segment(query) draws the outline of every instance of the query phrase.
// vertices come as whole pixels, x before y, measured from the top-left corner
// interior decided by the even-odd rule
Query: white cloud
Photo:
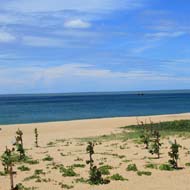
[[[86,22],[79,19],[73,19],[75,20],[70,20],[65,22],[64,25],[66,28],[88,28],[92,25],[88,22]]]
[[[144,35],[143,42],[141,46],[139,47],[137,47],[133,48],[131,52],[135,54],[139,54],[142,53],[147,50],[152,49],[159,46],[162,41],[163,40],[169,38],[175,38],[180,37],[187,34],[186,32],[180,31],[176,31],[172,32],[168,31],[169,32],[160,32],[148,33]]]
[[[16,37],[10,33],[5,31],[0,31],[0,43],[8,43],[12,42],[16,40]]]
[[[182,75],[177,77],[175,74],[162,73],[156,72],[158,71],[144,70],[118,71],[114,71],[110,69],[98,68],[92,65],[80,64],[64,64],[66,65],[44,67],[42,66],[28,66],[12,68],[13,67],[7,68],[5,67],[0,69],[0,93],[7,93],[7,85],[15,87],[8,91],[12,93],[25,92],[61,92],[68,91],[66,92],[86,91],[92,91],[96,89],[98,91],[121,90],[134,90],[144,88],[144,89],[158,87],[163,89],[163,86],[168,89],[168,84],[170,84],[170,87],[176,87],[176,84],[181,85],[189,85],[190,79],[189,75],[183,76]]]
[[[40,47],[60,47],[64,46],[64,42],[62,40],[55,38],[40,37],[38,36],[24,36],[22,39],[22,43],[29,46]]]
[[[145,37],[157,40],[164,38],[173,38],[182,36],[186,34],[187,33],[180,31],[176,31],[178,32],[161,32],[153,33],[149,34],[151,33],[145,35]]]
[[[142,6],[142,0],[120,0],[119,4],[117,0],[68,0],[34,0],[30,1],[26,0],[18,0],[16,1],[6,1],[0,6],[6,10],[12,10],[22,12],[44,12],[55,11],[72,10],[86,12],[91,11],[95,11],[95,12],[104,10],[105,11],[115,10],[122,9],[131,9],[136,8],[140,6]]]
[[[166,74],[160,74],[156,72],[142,70],[136,71],[127,71],[125,72],[113,71],[109,69],[96,68],[92,65],[84,64],[65,64],[63,65],[45,68],[39,67],[24,68],[20,68],[20,72],[30,73],[29,75],[33,73],[35,77],[36,76],[41,79],[42,78],[46,80],[58,80],[62,78],[73,77],[77,77],[75,78],[82,77],[88,79],[92,78],[99,79],[112,79],[110,78],[117,79],[122,78],[132,80],[130,79],[137,80],[164,80],[170,78],[170,75]],[[17,69],[17,72],[19,72],[19,69]],[[27,75],[29,74],[24,74]]]

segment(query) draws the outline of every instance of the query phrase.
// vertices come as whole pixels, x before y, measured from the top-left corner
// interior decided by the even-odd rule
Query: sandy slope
[[[143,166],[148,162],[159,163],[164,163],[169,159],[167,154],[169,146],[167,138],[163,140],[164,144],[162,151],[162,158],[159,160],[153,160],[149,159],[150,155],[141,145],[137,145],[131,141],[127,142],[114,141],[110,142],[106,142],[96,146],[95,150],[97,154],[94,157],[97,165],[102,161],[106,164],[112,165],[114,169],[110,170],[111,174],[119,173],[128,179],[130,181],[118,182],[114,181],[107,185],[94,187],[86,184],[76,183],[72,183],[74,179],[82,177],[87,178],[88,176],[88,167],[75,169],[80,176],[81,177],[67,178],[62,177],[58,170],[52,170],[52,162],[43,162],[42,159],[47,155],[51,155],[54,159],[55,163],[69,166],[75,163],[85,164],[85,160],[88,158],[85,151],[87,145],[72,138],[79,137],[83,137],[96,136],[106,134],[115,133],[120,131],[119,127],[127,125],[136,124],[137,118],[135,117],[125,117],[123,118],[118,118],[98,119],[74,121],[31,124],[17,125],[1,126],[0,137],[0,154],[2,154],[5,146],[10,146],[14,138],[15,132],[18,128],[22,129],[24,133],[24,141],[25,147],[29,149],[27,153],[34,158],[40,160],[40,165],[29,165],[31,171],[27,172],[23,172],[17,171],[18,175],[14,177],[16,182],[21,182],[28,187],[34,186],[39,188],[41,190],[47,190],[45,189],[56,190],[61,189],[59,182],[70,185],[74,185],[74,189],[78,190],[82,189],[86,190],[90,189],[115,190],[127,190],[125,189],[142,190],[164,190],[168,189],[179,190],[184,190],[189,189],[190,185],[190,168],[186,168],[183,170],[170,172],[147,169],[152,172],[152,176],[145,176],[139,177],[135,172],[126,172],[125,169],[129,163],[122,162],[127,159],[130,160],[138,166],[139,170],[147,170]],[[139,120],[141,120],[149,122],[150,117],[153,122],[166,121],[185,119],[190,119],[190,114],[179,114],[177,115],[164,115],[160,116],[138,117]],[[41,178],[51,179],[50,182],[35,183],[34,181],[22,182],[24,178],[32,175],[35,169],[43,169],[47,174]],[[187,152],[190,146],[190,139],[179,139],[179,141],[183,146],[180,163],[183,167],[186,162],[190,162],[189,156]],[[0,190],[9,190],[9,181],[8,177],[0,177]],[[40,135],[40,148],[34,148],[34,128],[37,127]],[[47,146],[48,141],[55,142],[56,139],[70,139],[63,142],[58,142],[52,146]],[[125,157],[121,158],[110,154],[124,155]],[[82,159],[81,161],[75,161],[78,157]],[[60,154],[61,152],[67,155],[63,157]],[[124,146],[125,148],[121,150],[120,146]],[[0,172],[4,169],[0,166]]]

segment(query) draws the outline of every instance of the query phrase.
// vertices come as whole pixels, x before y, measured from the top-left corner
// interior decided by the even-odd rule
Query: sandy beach
[[[41,190],[49,189],[52,190],[64,189],[59,184],[67,184],[75,190],[87,189],[114,190],[124,190],[128,189],[139,190],[165,190],[169,189],[178,190],[184,190],[189,189],[190,183],[189,179],[190,169],[186,168],[182,170],[169,172],[165,171],[153,170],[151,176],[139,176],[133,172],[128,172],[125,170],[128,164],[122,160],[130,160],[131,163],[135,163],[140,170],[145,170],[144,165],[150,161],[152,161],[147,158],[151,155],[140,145],[135,144],[131,141],[123,142],[115,140],[96,145],[94,158],[97,165],[104,160],[105,164],[113,166],[113,170],[109,171],[113,174],[117,172],[129,180],[127,181],[111,181],[111,183],[107,185],[93,186],[81,183],[75,183],[76,177],[64,177],[60,175],[59,170],[51,169],[53,164],[62,164],[65,166],[70,166],[75,163],[85,164],[85,160],[89,158],[86,152],[86,143],[80,142],[77,138],[95,137],[96,136],[119,133],[123,130],[119,127],[130,125],[137,124],[137,117],[123,117],[121,118],[112,118],[98,119],[82,120],[59,122],[40,123],[30,124],[4,125],[0,126],[0,153],[2,154],[6,146],[11,147],[11,144],[14,140],[15,132],[19,127],[24,133],[23,139],[25,148],[27,149],[27,153],[35,159],[39,160],[39,164],[29,166],[31,171],[22,172],[17,170],[17,166],[15,166],[17,173],[14,178],[16,183],[22,183],[27,187],[36,187]],[[183,114],[167,115],[154,116],[138,117],[138,120],[143,121],[148,123],[151,119],[154,123],[159,122],[178,120],[186,120],[190,119],[190,113]],[[27,181],[23,181],[26,177],[31,176],[35,169],[43,169],[45,178],[49,179],[49,181],[37,183],[32,180]],[[180,138],[179,141],[182,145],[183,149],[181,151],[183,156],[180,159],[180,164],[184,167],[185,163],[190,161],[189,157],[186,153],[189,148],[190,140],[188,139]],[[168,146],[168,139],[163,139],[162,155],[160,160],[153,160],[154,163],[158,164],[167,162],[168,158],[167,156]],[[6,176],[0,176],[0,190],[9,190],[9,178]],[[84,168],[76,168],[76,173],[80,174],[80,177],[88,178],[88,172],[89,166],[85,166]],[[40,148],[34,148],[34,128],[38,128]],[[45,156],[50,155],[53,157],[53,163],[42,161]],[[111,153],[125,156],[114,157]],[[4,167],[0,166],[0,171],[2,171]],[[118,147],[122,146],[127,147],[122,149]],[[171,140],[175,139],[171,136]],[[49,142],[57,142],[53,144]],[[61,152],[63,153],[61,157]]]

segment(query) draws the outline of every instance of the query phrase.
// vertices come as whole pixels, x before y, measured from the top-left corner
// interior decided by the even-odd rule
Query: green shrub
[[[34,172],[35,175],[39,175],[43,174],[44,175],[46,173],[42,171],[44,170],[40,169],[36,169]]]
[[[84,168],[86,166],[83,164],[74,164],[70,167],[77,168]]]
[[[133,160],[129,160],[125,159],[127,160],[123,160],[123,162],[127,163],[132,161]]]
[[[23,162],[31,165],[35,165],[40,163],[39,162],[38,160],[33,160],[30,158],[26,160]]]
[[[16,140],[16,143],[14,145],[16,146],[16,150],[18,151],[20,156],[20,160],[22,160],[25,156],[25,151],[23,143],[23,133],[19,128],[16,132],[16,138],[15,136]]]
[[[117,174],[112,175],[110,178],[112,180],[119,181],[123,181],[128,180],[124,178],[124,177],[117,173]]]
[[[66,168],[63,166],[62,166],[59,168],[60,172],[61,174],[62,172],[62,176],[68,177],[77,176],[77,174],[73,169],[73,167],[70,167]]]
[[[113,167],[108,165],[104,165],[104,166],[99,167],[99,171],[100,171],[102,175],[109,175],[110,174],[109,170],[112,169],[113,169]]]
[[[87,183],[89,181],[87,180],[86,180],[82,177],[80,178],[75,179],[75,182],[77,183],[81,182],[79,183]]]
[[[187,163],[184,165],[189,167],[190,165],[190,163]]]
[[[74,186],[61,183],[58,184],[62,187],[61,188],[67,189],[71,189],[75,187]]]
[[[137,171],[138,170],[136,164],[130,164],[128,165],[126,170],[129,171]]]
[[[15,188],[17,190],[34,190],[38,188],[34,187],[26,187],[22,184],[20,183],[16,185]]]
[[[30,168],[26,166],[23,165],[17,168],[17,169],[21,171],[30,171]]]
[[[158,159],[160,158],[160,148],[162,144],[161,142],[160,144],[160,133],[159,132],[155,130],[152,134],[151,143],[149,150],[150,153],[152,154],[156,154]]]
[[[139,171],[138,170],[137,175],[141,176],[144,175],[151,176],[152,173],[148,171]]]
[[[25,178],[24,181],[28,181],[36,179],[35,180],[35,182],[39,182],[43,181],[40,176],[41,175],[45,175],[45,172],[41,169],[37,169],[35,170],[33,175]]]
[[[7,174],[7,173],[3,171],[4,172],[0,171],[0,176],[6,176]]]
[[[177,142],[175,139],[174,143],[170,142],[171,146],[170,149],[171,149],[169,153],[168,151],[168,154],[171,159],[168,161],[174,169],[177,169],[178,167],[179,151],[179,147],[180,149],[181,145],[177,144]]]
[[[49,155],[46,156],[46,157],[41,160],[46,161],[53,161],[54,160],[53,157],[52,157]]]
[[[160,170],[172,171],[174,169],[170,166],[172,165],[166,164],[161,164],[159,167]]]
[[[94,152],[94,148],[95,144],[93,142],[89,142],[87,146],[86,150],[89,155],[89,160],[86,161],[86,163],[90,165],[89,178],[89,180],[88,180],[90,184],[94,185],[105,184],[109,183],[111,181],[102,178],[102,174],[100,170],[96,167],[98,166],[94,166],[94,161],[92,155],[93,157]]]
[[[157,164],[149,163],[145,165],[146,168],[155,169],[159,168],[158,167],[158,165]]]

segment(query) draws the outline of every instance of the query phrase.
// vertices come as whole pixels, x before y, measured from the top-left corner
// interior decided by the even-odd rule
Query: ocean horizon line
[[[0,94],[0,97],[9,96],[42,96],[40,95],[47,96],[67,96],[74,95],[72,96],[83,95],[112,95],[117,94],[115,95],[122,94],[137,94],[141,93],[148,94],[152,94],[169,93],[190,93],[190,89],[174,89],[170,90],[143,90],[125,91],[103,91],[81,92],[53,92],[45,93],[47,92],[37,93],[16,93],[4,94]]]

